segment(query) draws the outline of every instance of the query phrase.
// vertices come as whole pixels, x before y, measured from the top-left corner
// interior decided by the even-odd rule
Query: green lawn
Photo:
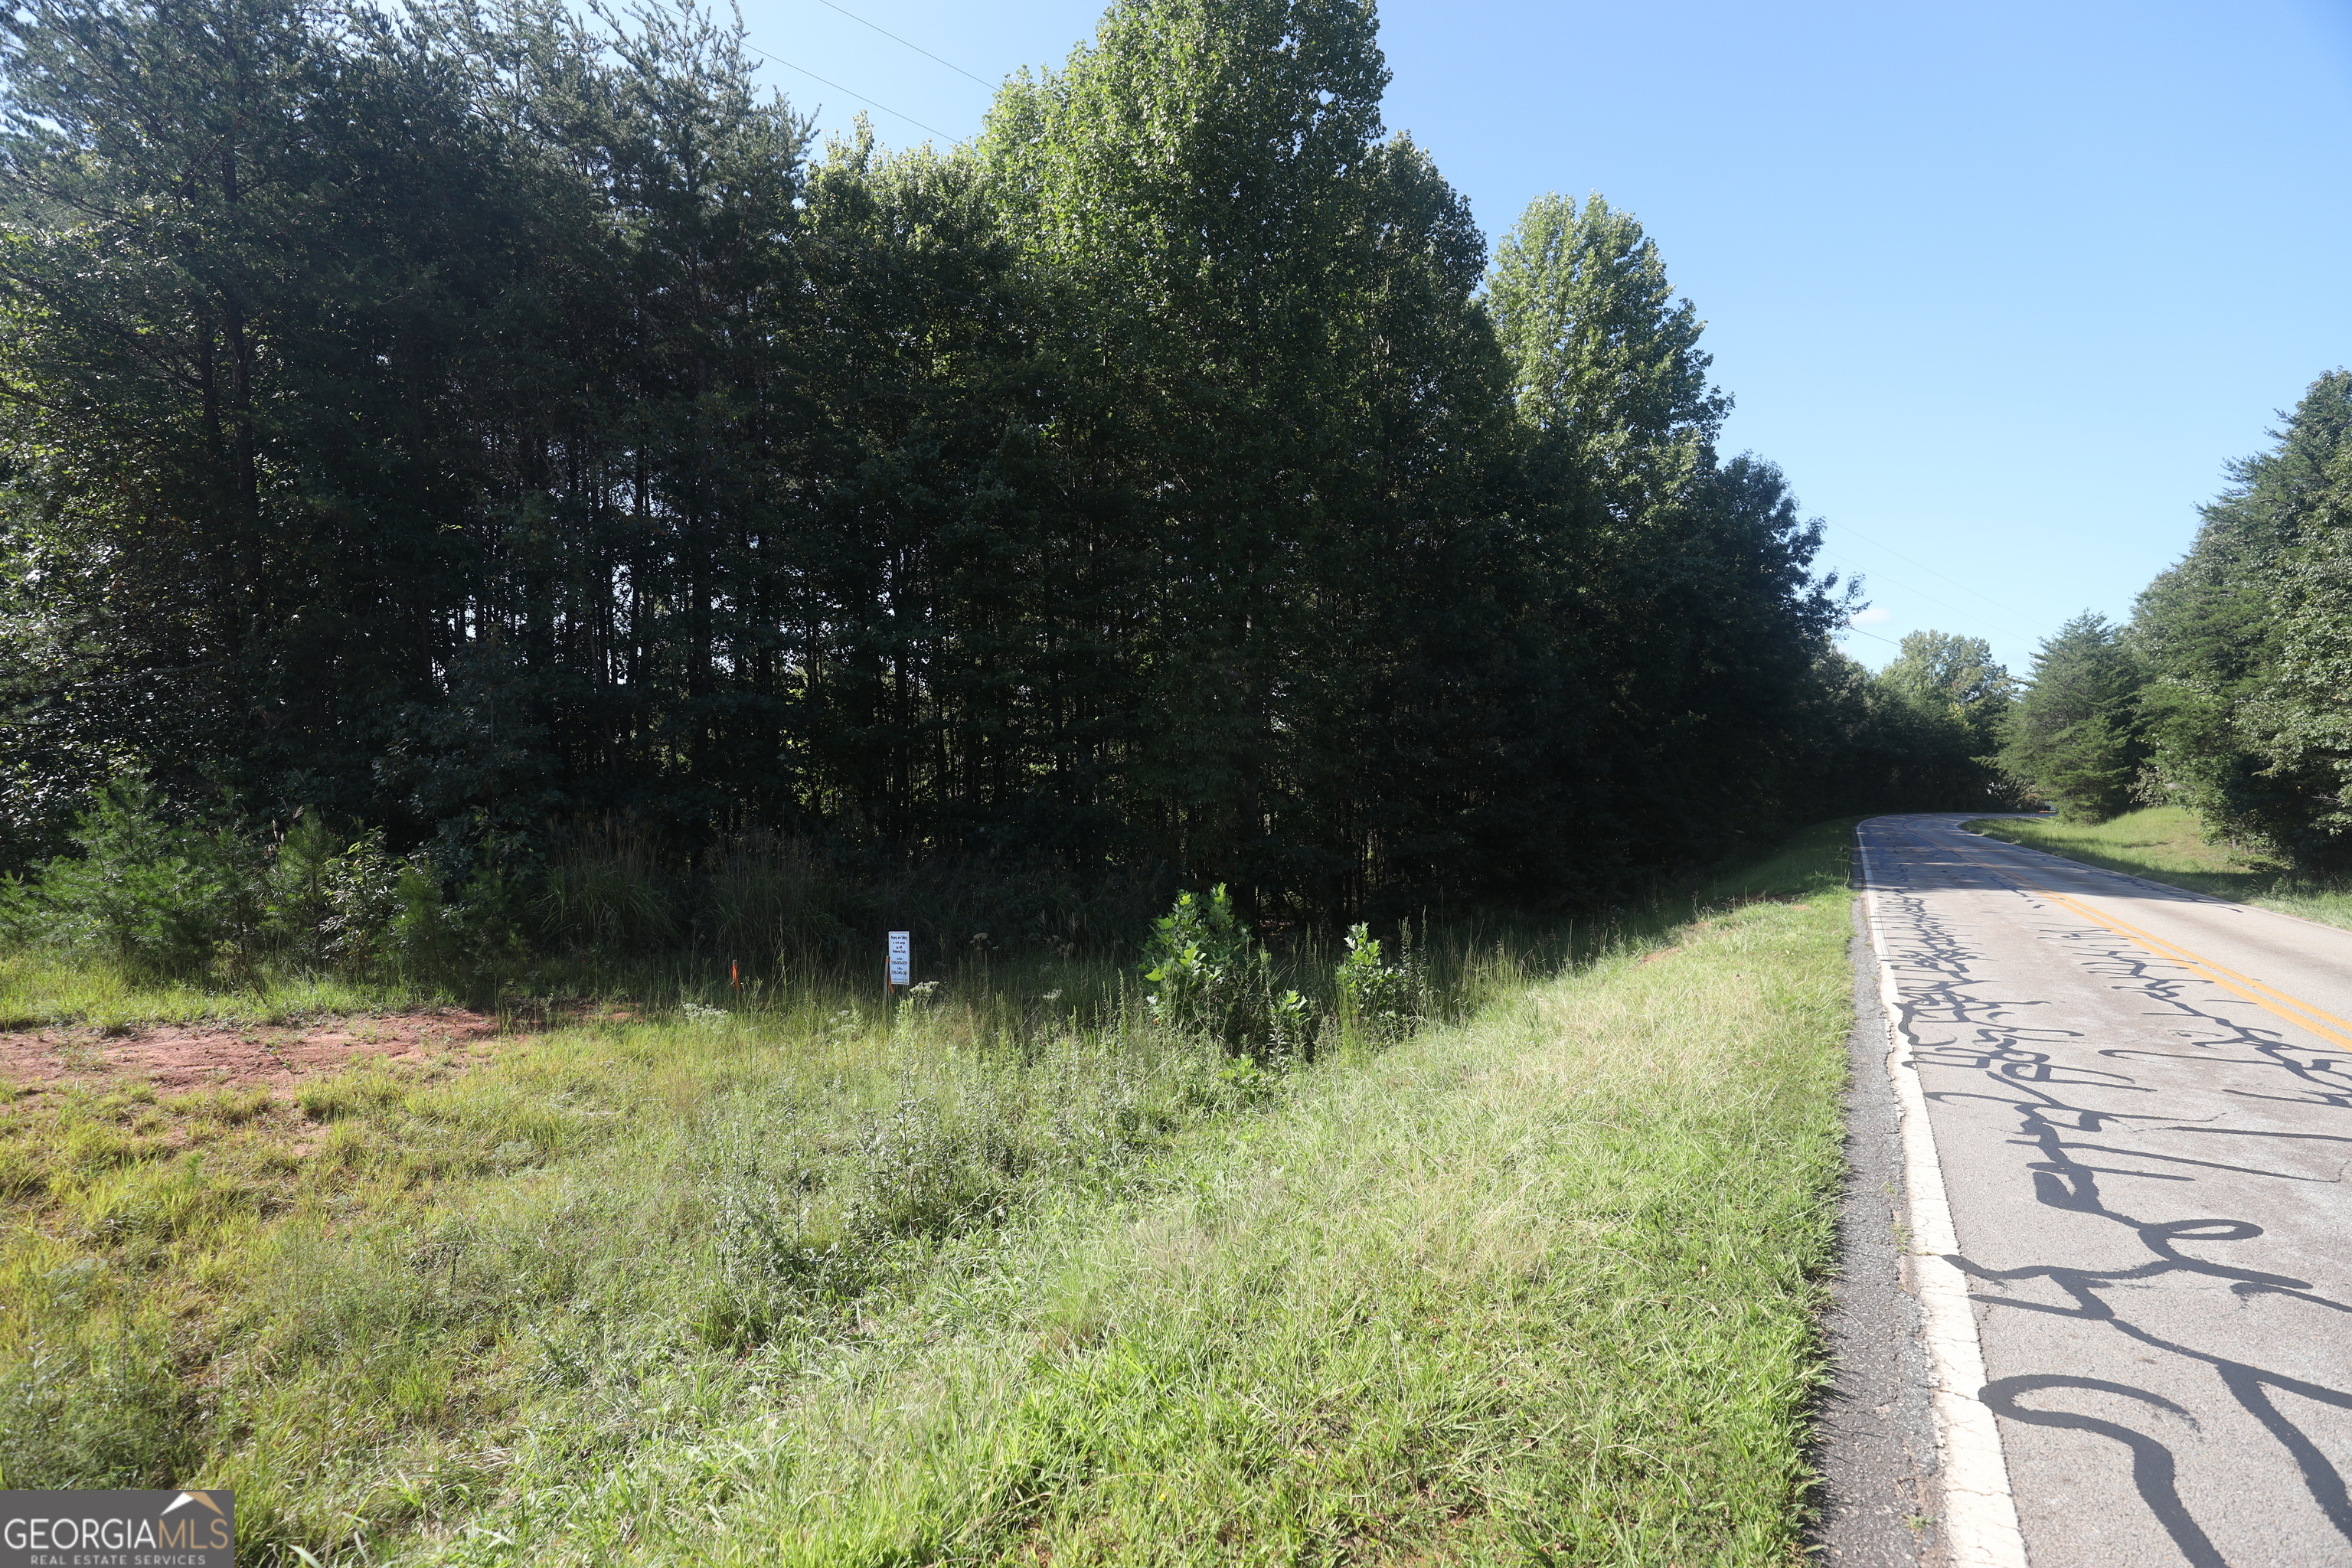
[[[1846,823],[1685,903],[1695,919],[1631,931],[1557,973],[1488,956],[1468,1016],[1355,1059],[1269,1072],[1139,1026],[1071,1027],[1045,982],[961,999],[952,986],[890,1023],[838,999],[567,1028],[508,1041],[485,1065],[353,1068],[278,1101],[262,1093],[60,1089],[18,1100],[0,1140],[0,1187],[15,1208],[0,1262],[0,1462],[9,1487],[140,1479],[236,1486],[245,1561],[534,1563],[1788,1563],[1809,1510],[1808,1410],[1822,1373],[1815,1321],[1832,1258],[1849,979]]]
[[[2248,866],[2226,847],[2208,842],[2195,816],[2179,807],[2160,807],[2137,811],[2095,826],[2065,823],[2053,819],[1989,819],[1966,824],[1969,828],[1989,837],[2236,901],[2269,908],[2352,929],[2352,889],[2318,886]]]

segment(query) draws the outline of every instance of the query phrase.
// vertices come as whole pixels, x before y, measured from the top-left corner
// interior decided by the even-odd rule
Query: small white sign
[[[911,985],[911,943],[909,931],[899,931],[887,933],[887,982],[894,986]]]

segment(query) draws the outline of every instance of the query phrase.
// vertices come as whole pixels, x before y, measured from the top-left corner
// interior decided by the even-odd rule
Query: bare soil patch
[[[263,1087],[285,1096],[306,1079],[366,1057],[422,1065],[455,1055],[479,1055],[481,1044],[500,1032],[497,1018],[467,1010],[453,1008],[381,1016],[345,1016],[306,1026],[161,1026],[114,1038],[76,1028],[0,1033],[0,1079],[33,1089],[67,1082],[147,1083],[165,1091],[220,1086]]]

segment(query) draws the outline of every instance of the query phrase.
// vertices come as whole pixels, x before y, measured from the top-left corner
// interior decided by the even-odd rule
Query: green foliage
[[[2142,701],[2155,792],[2196,812],[2216,834],[2262,858],[2307,875],[2336,876],[2352,868],[2352,819],[2342,803],[2352,776],[2352,727],[2347,721],[2342,631],[2352,606],[2344,563],[2352,550],[2352,374],[2340,369],[2317,378],[2285,422],[2270,450],[2232,466],[2231,488],[2203,510],[2203,524],[2187,557],[2152,582],[2137,605],[2128,637],[2150,676]]]
[[[1895,658],[1873,679],[1878,745],[1902,772],[1908,809],[2004,809],[2012,803],[2012,792],[1993,761],[2003,722],[2015,699],[2015,686],[2006,668],[1993,661],[1986,640],[1929,630],[1906,634]]]
[[[1370,935],[1367,926],[1360,923],[1349,930],[1345,939],[1346,953],[1333,972],[1339,1033],[1343,1049],[1353,1049],[1366,1043],[1386,1043],[1405,1032],[1413,1025],[1417,987],[1409,968],[1383,964],[1381,942]]]
[[[264,916],[257,933],[262,949],[304,968],[366,973],[389,954],[384,941],[415,892],[403,880],[407,870],[386,856],[382,828],[370,829],[353,837],[333,832],[320,813],[305,810],[275,845],[263,880]]]
[[[1513,369],[1517,410],[1529,426],[1559,439],[1580,468],[1598,480],[1622,520],[1633,521],[1712,466],[1712,444],[1732,400],[1706,382],[1711,357],[1696,347],[1704,326],[1689,300],[1675,301],[1660,252],[1631,214],[1612,209],[1597,195],[1582,205],[1553,194],[1535,199],[1497,249],[1487,297],[1497,336]]]
[[[1827,650],[1814,668],[1815,695],[1806,720],[1822,760],[1816,799],[1824,807],[1856,813],[1933,810],[2009,810],[2022,800],[2017,785],[1999,773],[1990,754],[2009,698],[2010,679],[1979,640],[1925,631],[1909,635],[1895,660],[1875,675],[1840,651]]]
[[[1780,470],[1750,453],[1724,460],[1714,446],[1731,399],[1710,384],[1695,307],[1674,299],[1659,250],[1634,219],[1596,195],[1580,204],[1551,195],[1533,202],[1497,249],[1486,295],[1518,415],[1534,534],[1518,546],[1537,574],[1530,588],[1547,653],[1529,671],[1552,700],[1521,720],[1551,767],[1510,783],[1530,804],[1514,825],[1528,867],[1565,867],[1606,885],[1594,843],[1665,846],[1702,858],[1796,811],[1815,812],[1824,790],[1847,790],[1855,717],[1829,698],[1817,668],[1827,635],[1844,613],[1834,579],[1811,576],[1821,524],[1801,520]]]
[[[2337,524],[2302,545],[2284,564],[2280,590],[2279,658],[2275,675],[2248,710],[2245,723],[2275,777],[2292,785],[2299,810],[2292,823],[2273,830],[2302,864],[2339,876],[2352,871],[2352,442],[2347,442],[2335,458]]]
[[[257,983],[262,966],[291,972],[369,975],[420,959],[422,968],[446,964],[457,947],[428,934],[439,897],[425,876],[386,857],[380,830],[339,836],[314,812],[300,813],[287,831],[267,841],[227,812],[203,822],[180,818],[145,779],[127,775],[99,789],[72,832],[79,854],[56,858],[10,891],[9,927],[16,942],[105,960],[137,983],[210,981],[241,986]]]
[[[582,19],[557,6],[340,11],[304,0],[37,0],[0,22],[0,870],[49,859],[90,786],[133,768],[190,812],[216,780],[261,819],[342,838],[306,887],[305,963],[362,963],[350,934],[397,896],[401,952],[512,976],[556,954],[724,946],[743,960],[860,940],[878,904],[938,879],[940,941],[1125,944],[1171,880],[1227,884],[1252,920],[1339,927],[1428,907],[1605,905],[1843,788],[1843,710],[1815,668],[1839,605],[1811,568],[1819,538],[1769,462],[1713,450],[1727,397],[1708,386],[1697,319],[1635,221],[1601,202],[1538,201],[1495,256],[1424,149],[1383,130],[1376,14],[1355,0],[1123,0],[1060,68],[1007,81],[975,143],[889,154],[863,134],[811,156],[805,120],[761,90],[740,31],[693,8]],[[384,889],[408,858],[428,864],[446,902]]]
[[[1219,883],[1204,900],[1188,889],[1180,893],[1171,910],[1155,921],[1142,965],[1150,1016],[1160,1026],[1179,1033],[1204,1035],[1230,1047],[1259,1054],[1306,1044],[1297,1033],[1306,1023],[1306,1005],[1295,991],[1275,994],[1271,957],[1238,917],[1225,886]]]
[[[79,854],[50,860],[31,890],[31,901],[50,918],[43,929],[70,946],[85,946],[113,960],[136,977],[158,980],[204,975],[218,963],[242,968],[265,914],[262,883],[263,857],[250,840],[233,826],[212,828],[172,821],[163,816],[157,794],[142,778],[116,779],[99,791],[73,831]]]
[[[2000,723],[2016,699],[2015,684],[2005,668],[1992,661],[1990,644],[1984,639],[1924,630],[1906,635],[1895,658],[1878,673],[1878,679],[1891,693],[1928,715],[1948,715],[1961,724],[1980,751],[1988,751],[1998,741]]]
[[[2004,723],[2001,766],[2074,821],[2097,823],[2130,810],[2147,752],[2140,733],[2139,695],[2146,683],[2145,672],[2120,628],[2086,611],[2043,642],[2035,656],[2032,679]]]

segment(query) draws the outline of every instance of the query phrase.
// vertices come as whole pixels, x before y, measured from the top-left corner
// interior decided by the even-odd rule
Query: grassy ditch
[[[1453,1013],[1394,1044],[1268,1069],[1102,1008],[1075,1015],[1055,973],[937,993],[889,1020],[845,998],[577,1025],[504,1045],[490,1060],[322,1075],[295,1095],[58,1088],[11,1106],[0,1171],[14,1213],[0,1263],[0,1464],[11,1487],[155,1479],[236,1486],[247,1561],[777,1563],[1784,1562],[1797,1552],[1807,1502],[1806,1410],[1821,1370],[1813,1321],[1832,1249],[1847,999],[1846,824],[1829,825],[1665,917],[1536,960],[1506,945],[1457,955]]]
[[[1970,822],[1966,826],[1985,836],[2221,898],[2272,909],[2352,929],[2352,889],[2304,881],[2247,863],[2225,846],[2209,842],[2195,815],[2178,807],[2158,807],[2131,813],[2097,825],[2069,824],[2055,819],[1999,818]]]

